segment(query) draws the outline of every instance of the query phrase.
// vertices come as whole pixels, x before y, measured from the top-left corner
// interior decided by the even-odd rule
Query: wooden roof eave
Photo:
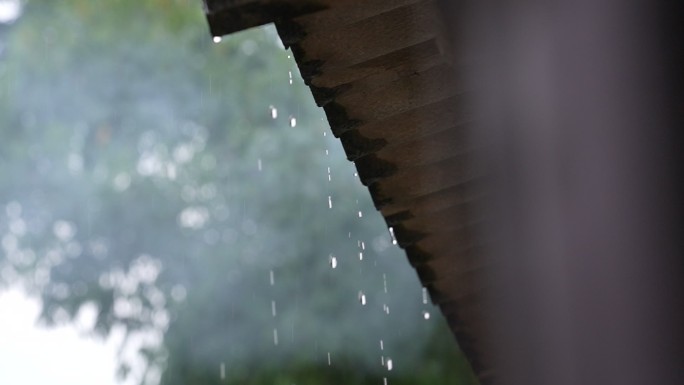
[[[485,289],[481,278],[487,266],[480,258],[481,243],[473,230],[483,218],[473,218],[471,214],[480,177],[473,173],[467,136],[471,118],[465,96],[466,90],[456,75],[463,64],[456,61],[434,2],[429,0],[204,0],[211,33],[215,36],[273,22],[284,44],[291,48],[305,82],[311,89],[316,103],[324,108],[334,136],[340,138],[349,159],[355,162],[361,181],[368,187],[375,204],[395,233],[399,246],[403,248],[434,303],[440,306],[458,342],[482,383],[489,383],[491,371],[486,355],[483,327],[482,294]]]

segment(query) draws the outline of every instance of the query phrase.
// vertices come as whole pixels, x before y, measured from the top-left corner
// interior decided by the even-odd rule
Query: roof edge
[[[221,36],[251,28],[283,20],[326,9],[327,5],[315,0],[204,0],[204,10],[209,26],[211,36]]]

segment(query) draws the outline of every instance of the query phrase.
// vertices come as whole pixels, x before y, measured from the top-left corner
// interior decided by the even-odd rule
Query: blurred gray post
[[[488,199],[481,205],[489,220],[481,235],[492,242],[489,255],[495,268],[491,275],[492,297],[488,313],[492,321],[490,348],[494,356],[495,383],[519,385],[606,385],[683,384],[682,371],[684,366],[681,270],[681,212],[682,196],[679,183],[681,116],[681,38],[672,27],[678,25],[673,13],[654,2],[578,0],[554,3],[527,1],[484,1],[470,7],[464,2],[442,1],[458,50],[471,56],[470,81],[482,116],[472,139],[487,146],[476,159],[488,177]]]

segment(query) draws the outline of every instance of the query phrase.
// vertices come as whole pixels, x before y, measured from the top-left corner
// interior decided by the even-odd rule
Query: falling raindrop
[[[331,356],[330,352],[327,353],[328,364],[330,367],[331,363]]]
[[[324,137],[328,135],[327,134],[324,130],[323,132],[323,135]]]
[[[392,243],[393,245],[397,245],[397,241],[395,236],[393,227],[389,227],[389,231],[392,239]]]
[[[390,371],[393,369],[393,362],[391,358],[388,358],[386,361],[387,370]]]
[[[428,302],[428,292],[426,287],[423,287],[422,290],[422,300],[423,304],[427,304]]]
[[[270,285],[273,286],[274,284],[274,274],[273,270],[270,270]]]
[[[386,273],[385,275],[383,272],[383,280],[384,292],[386,293],[388,292],[387,287]]]
[[[278,115],[278,110],[272,105],[269,106],[269,107],[271,114],[272,119],[276,119]]]
[[[292,73],[292,71],[288,71],[289,83],[291,85],[293,84]]]
[[[423,314],[423,316],[425,320],[429,320],[430,318],[430,313],[426,311],[424,311]]]
[[[223,380],[224,380],[226,375],[225,370],[225,363],[222,362],[220,365],[220,379]]]
[[[261,171],[262,171],[262,160],[260,157],[258,160],[258,170]]]
[[[213,42],[216,43],[220,43],[222,41],[222,37],[218,36],[214,36],[213,38]]]
[[[361,218],[363,217],[363,215],[362,211],[358,211],[358,217]]]
[[[327,149],[325,151],[327,157],[329,154],[329,150]]]
[[[380,340],[380,349],[383,350],[384,350],[384,344],[383,340]]]
[[[332,207],[332,200],[331,196],[328,196],[328,204],[330,210]]]
[[[275,317],[276,315],[276,303],[273,299],[272,301],[271,307],[272,309],[272,316]]]
[[[385,304],[383,304],[383,308],[386,314],[389,315],[389,306]]]
[[[297,121],[295,117],[290,117],[290,125],[291,127],[295,127],[297,125]]]
[[[359,260],[363,260],[363,253],[361,252],[359,252]]]
[[[330,264],[332,269],[335,269],[337,266],[337,258],[335,256],[331,255],[330,258]]]
[[[278,346],[278,331],[275,327],[273,330],[273,335],[274,345]]]
[[[330,167],[327,167],[328,176],[328,180],[330,183],[331,179],[331,171]]]
[[[384,356],[381,356],[381,366],[383,366],[384,368],[385,364]]]
[[[383,380],[383,385],[387,385],[388,383],[388,381],[386,377],[384,377]]]
[[[361,304],[365,306],[366,304],[366,297],[365,295],[361,290],[358,295],[359,300]]]

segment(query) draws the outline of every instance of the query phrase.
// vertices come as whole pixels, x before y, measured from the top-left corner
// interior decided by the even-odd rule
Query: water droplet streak
[[[270,285],[273,286],[274,284],[274,274],[273,270],[270,270]]]
[[[275,327],[273,330],[273,335],[274,345],[278,346],[278,331]]]
[[[278,111],[272,104],[270,107],[269,105],[270,112],[271,110],[271,115],[272,119],[276,119],[278,115]]]
[[[335,256],[331,255],[330,258],[330,264],[332,269],[335,269],[337,266],[337,258]]]
[[[276,303],[273,299],[272,301],[272,316],[275,317],[276,317]]]
[[[220,365],[220,378],[221,380],[225,380],[226,375],[225,368],[225,363],[222,362]]]
[[[328,204],[330,210],[332,207],[332,200],[331,196],[328,196]]]
[[[213,38],[213,42],[216,43],[220,43],[222,41],[222,37],[218,36],[214,36]]]
[[[397,245],[397,241],[395,236],[393,227],[389,227],[389,231],[392,239],[392,243],[393,245]]]
[[[365,295],[361,290],[358,295],[359,300],[361,304],[365,306],[366,304],[366,297]]]

